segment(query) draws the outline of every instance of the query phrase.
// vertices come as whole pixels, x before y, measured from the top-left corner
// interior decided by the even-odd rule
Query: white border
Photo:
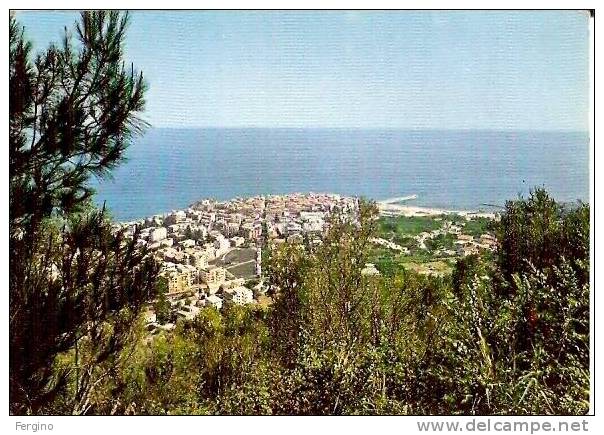
[[[280,433],[307,434],[315,432],[322,433],[370,433],[387,430],[397,433],[418,433],[416,423],[429,417],[209,417],[172,417],[167,419],[159,417],[8,417],[8,322],[5,317],[0,333],[2,348],[6,350],[1,361],[4,375],[0,377],[4,400],[3,426],[10,431],[15,431],[15,423],[19,421],[31,423],[40,422],[54,424],[54,434],[80,434],[84,431],[89,434],[126,433],[154,433],[169,434],[186,432],[195,433],[220,433],[240,430],[244,433],[260,432],[265,434]],[[401,2],[377,0],[371,1],[347,0],[291,0],[285,4],[281,1],[267,0],[250,3],[238,0],[231,0],[195,2],[183,0],[173,0],[168,4],[150,5],[148,1],[138,0],[119,1],[115,0],[89,1],[58,0],[51,3],[41,0],[30,0],[20,1],[10,0],[6,7],[17,9],[92,9],[96,8],[169,9],[243,9],[247,8],[264,9],[394,9],[398,8],[421,9],[480,9],[486,6],[485,2],[469,1],[448,2],[431,0]],[[589,9],[595,6],[594,2],[579,2],[557,1],[542,2],[511,0],[488,2],[489,8],[515,9]],[[594,271],[602,281],[602,274],[593,260],[593,247],[598,246],[598,259],[603,256],[602,229],[594,236],[594,227],[604,228],[600,214],[592,206],[592,280]],[[8,314],[8,240],[6,228],[0,234],[0,243],[5,247],[1,269],[6,291],[2,302],[3,312]],[[603,335],[602,328],[603,319],[598,319],[597,330],[593,330],[594,308],[593,298],[596,291],[592,283],[591,346],[595,351]],[[588,420],[591,433],[604,430],[602,419],[595,417],[571,417],[569,421]],[[2,92],[4,104],[4,120],[8,119],[8,68],[4,67]],[[596,152],[591,158],[590,180],[593,184],[596,168],[602,167],[602,152]],[[601,386],[603,374],[598,374],[595,379],[592,391],[599,391],[598,402],[600,409],[604,400]],[[604,191],[603,175],[598,173],[595,192],[591,192],[591,204],[597,199],[595,195]],[[513,420],[558,422],[560,417],[518,417]],[[464,425],[471,421],[473,417],[435,417],[435,421],[459,421]],[[590,122],[593,142],[596,115],[594,108],[595,102],[590,100]],[[8,151],[2,153],[2,168],[4,180],[8,180]],[[597,43],[594,38],[595,24],[594,20],[590,29],[592,54],[596,48],[604,46],[604,42]],[[590,76],[593,90],[593,67],[598,68],[599,59],[592,56],[590,63]],[[8,205],[8,185],[1,191],[3,203]],[[8,207],[4,206],[1,211],[4,222],[8,222]],[[2,27],[3,41],[8,41],[8,25]],[[6,138],[8,127],[5,121],[1,127]],[[4,22],[8,23],[8,8],[3,14]],[[486,421],[486,417],[477,417],[475,421]],[[4,48],[4,59],[8,57],[7,48]],[[596,88],[596,98],[601,92]],[[500,420],[492,416],[491,421]],[[597,300],[604,298],[602,293]],[[594,374],[593,359],[591,367]]]

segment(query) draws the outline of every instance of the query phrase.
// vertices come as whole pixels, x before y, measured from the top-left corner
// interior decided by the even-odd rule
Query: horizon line
[[[496,132],[544,132],[567,133],[591,133],[590,129],[553,129],[531,128],[452,128],[396,127],[385,127],[379,126],[373,127],[339,126],[310,126],[306,127],[296,126],[261,126],[257,125],[227,126],[209,126],[165,125],[154,125],[150,124],[148,129],[171,129],[175,130],[198,129],[208,129],[237,130],[244,129],[301,130],[377,130],[404,131],[415,131],[419,132],[424,131],[473,131]]]

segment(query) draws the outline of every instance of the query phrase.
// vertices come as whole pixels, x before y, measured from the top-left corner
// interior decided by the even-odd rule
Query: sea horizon
[[[292,127],[150,127],[143,136],[136,138],[126,153],[127,161],[117,168],[112,179],[94,180],[92,186],[96,191],[94,199],[98,205],[105,203],[116,221],[133,220],[184,208],[201,199],[211,198],[221,201],[248,196],[317,192],[364,197],[378,201],[398,196],[419,195],[407,205],[458,210],[489,210],[488,204],[503,206],[506,200],[527,196],[532,188],[545,187],[558,201],[569,202],[589,200],[589,132],[573,130],[399,129],[394,128]]]
[[[311,131],[315,130],[352,131],[382,131],[405,132],[477,132],[508,133],[512,132],[521,133],[576,133],[589,135],[589,130],[573,129],[529,129],[507,128],[429,128],[419,127],[415,128],[397,127],[386,127],[332,126],[311,126],[307,127],[295,126],[274,126],[276,127],[254,125],[242,126],[217,126],[213,125],[203,126],[161,126],[151,125],[144,132],[146,133],[151,130],[298,130]]]

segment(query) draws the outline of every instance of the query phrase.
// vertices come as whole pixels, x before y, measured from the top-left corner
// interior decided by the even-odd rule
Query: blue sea
[[[543,186],[559,201],[589,200],[589,135],[581,132],[491,131],[422,131],[330,129],[166,129],[153,128],[135,140],[127,152],[127,161],[113,171],[112,178],[92,181],[97,204],[105,203],[116,220],[130,220],[185,207],[197,200],[205,198],[224,200],[239,196],[315,191],[364,196],[376,200],[416,194],[417,198],[408,204],[445,208],[488,209],[484,204],[504,205],[505,200],[527,195],[532,187]]]

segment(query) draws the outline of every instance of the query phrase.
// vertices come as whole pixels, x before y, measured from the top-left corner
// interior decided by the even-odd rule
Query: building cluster
[[[494,251],[497,246],[497,240],[491,233],[484,233],[477,237],[463,233],[464,222],[456,224],[449,220],[445,220],[440,228],[430,231],[424,231],[412,237],[418,250],[428,250],[427,241],[434,239],[439,236],[453,235],[455,240],[451,249],[446,248],[438,249],[432,253],[436,256],[465,256],[478,253],[482,250]],[[402,246],[392,241],[381,238],[372,238],[371,242],[375,244],[401,253],[406,255],[411,253],[410,249]],[[472,219],[472,217],[466,217],[467,220]],[[435,220],[442,220],[442,218],[435,218]]]
[[[191,318],[197,314],[200,306],[210,305],[220,309],[225,305],[255,303],[264,290],[262,283],[262,247],[268,244],[276,244],[288,241],[319,240],[328,227],[328,214],[334,211],[353,213],[358,207],[357,199],[338,195],[310,193],[236,198],[228,201],[204,200],[195,203],[185,210],[176,210],[166,214],[152,216],[142,220],[121,223],[118,227],[131,237],[136,237],[138,244],[147,248],[161,263],[161,273],[167,285],[167,294],[174,308],[180,317]],[[246,264],[250,265],[251,275],[241,276],[241,271]],[[252,279],[255,284],[251,289],[244,284]]]
[[[135,238],[138,245],[147,249],[161,264],[160,275],[165,283],[167,300],[171,310],[170,322],[159,322],[151,305],[146,315],[150,331],[167,330],[175,327],[174,320],[178,318],[192,320],[204,306],[211,306],[219,310],[226,306],[262,303],[270,303],[262,271],[262,247],[288,242],[319,244],[330,225],[330,217],[334,211],[355,220],[359,206],[357,198],[330,194],[307,193],[236,198],[228,201],[202,200],[183,210],[175,210],[163,215],[155,215],[141,220],[121,223],[116,226],[129,237]],[[463,233],[463,222],[457,225],[447,219],[439,229],[414,236],[418,249],[427,249],[425,242],[440,235],[454,234],[456,238],[453,249],[441,249],[434,255],[465,256],[483,249],[495,249],[497,242],[489,233],[476,238]],[[384,238],[372,238],[374,244],[406,254],[410,253],[409,249]],[[373,263],[366,263],[361,271],[362,276],[380,275]]]
[[[371,238],[370,241],[375,244],[395,251],[398,251],[404,254],[408,254],[410,250],[406,247],[401,246],[398,244],[392,241],[381,238]]]
[[[497,244],[496,238],[492,235],[487,233],[483,234],[478,237],[463,233],[463,222],[460,224],[455,224],[451,221],[445,220],[441,228],[427,232],[423,232],[415,237],[417,244],[420,249],[427,249],[425,242],[429,239],[432,239],[440,235],[446,235],[450,234],[455,236],[454,249],[443,249],[439,252],[435,252],[436,255],[455,256],[466,256],[472,254],[476,254],[482,250],[486,250],[495,251]],[[468,217],[465,219],[472,219]]]
[[[495,251],[497,244],[497,240],[493,235],[484,233],[478,237],[464,234],[459,234],[456,243],[456,254],[460,256],[465,256],[473,254],[477,254],[481,250],[486,250]]]

